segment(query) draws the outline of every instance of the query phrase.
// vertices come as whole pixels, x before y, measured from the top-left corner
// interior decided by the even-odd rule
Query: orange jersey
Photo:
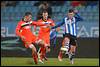
[[[27,23],[21,20],[18,24],[16,28],[16,33],[19,37],[24,36],[25,39],[23,40],[25,44],[27,44],[35,43],[35,42],[37,38],[31,31],[31,26],[34,25],[38,25],[39,26],[40,25],[41,26],[45,24],[41,24],[33,21],[29,22],[27,22]],[[27,45],[24,46],[29,47]],[[27,42],[28,43],[26,43],[26,42]]]
[[[45,26],[41,26],[39,30],[39,34],[38,37],[43,40],[44,40],[44,41],[46,44],[50,44],[50,29],[51,28],[47,27],[49,23],[51,25],[49,26],[54,26],[55,25],[53,21],[54,20],[48,19],[46,22],[41,19],[37,21],[39,22],[37,23],[47,24]]]

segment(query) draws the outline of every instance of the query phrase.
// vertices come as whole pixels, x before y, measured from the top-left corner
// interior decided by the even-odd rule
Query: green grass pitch
[[[55,58],[48,58],[48,61],[44,61],[44,64],[40,63],[39,63],[36,65],[34,63],[32,58],[18,57],[1,57],[1,66],[95,66],[99,66],[99,58],[76,58],[74,59],[75,63],[74,64],[70,64],[69,59],[67,58],[63,58],[63,61],[61,62],[57,60],[59,59]]]

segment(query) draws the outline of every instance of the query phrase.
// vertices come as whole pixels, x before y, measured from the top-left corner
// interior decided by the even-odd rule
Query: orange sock
[[[42,61],[43,57],[43,49],[45,48],[41,47],[40,50],[40,58]]]
[[[46,48],[45,47],[41,47],[40,50],[40,59],[42,60],[45,56],[46,52]]]
[[[35,64],[39,63],[38,62],[38,57],[37,53],[33,53],[32,51],[32,56],[34,60]]]
[[[43,53],[43,57],[47,56],[46,55],[46,48],[44,47]]]
[[[63,56],[62,51],[59,52],[59,56],[62,60],[62,54]]]

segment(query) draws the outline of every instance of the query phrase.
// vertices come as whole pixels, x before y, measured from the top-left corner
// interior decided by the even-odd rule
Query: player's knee
[[[37,52],[35,47],[35,50],[33,47],[32,50],[35,54]]]
[[[71,45],[70,50],[70,52],[75,52],[76,50],[76,46]]]
[[[60,51],[62,51],[62,53],[65,53],[67,51],[68,53],[69,49],[70,48],[62,47],[61,46]]]
[[[40,43],[43,47],[44,44],[44,41],[41,40]]]
[[[36,52],[36,49],[34,45],[32,43],[31,45],[30,43],[29,48],[31,48],[33,52]]]

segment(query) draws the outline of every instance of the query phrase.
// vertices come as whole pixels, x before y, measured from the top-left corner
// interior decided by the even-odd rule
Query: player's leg
[[[50,48],[46,46],[42,46],[39,48],[38,55],[40,61],[47,60],[46,56],[46,52],[49,52],[50,50]]]
[[[38,55],[39,62],[44,63],[43,61],[44,53],[45,50],[43,46],[39,48]]]
[[[71,47],[70,45],[69,55],[70,63],[73,64],[74,64],[74,60],[73,59],[75,55],[76,49],[76,39],[75,38],[71,38],[71,43],[70,41]]]
[[[67,53],[69,49],[69,45],[70,39],[67,37],[65,37],[62,43],[62,46],[59,53],[58,57],[59,61],[62,61],[63,53],[67,51]]]
[[[32,44],[30,44],[29,47],[30,48],[32,49],[32,57],[34,60],[35,64],[39,63],[38,62],[38,57],[36,49],[34,45]]]
[[[47,59],[46,54],[48,52],[47,50],[48,50],[47,48],[49,47],[40,47],[38,52],[38,58],[39,58],[39,61],[43,63],[43,60],[46,60],[46,61],[49,60]],[[46,50],[47,49],[47,50]],[[49,51],[50,51],[50,50]],[[47,51],[47,52],[46,51]]]
[[[71,53],[75,53],[76,51],[76,45],[71,45],[69,53],[70,52]]]
[[[76,46],[72,46],[72,44],[70,50],[69,55],[70,63],[73,64],[74,64],[74,59]]]
[[[48,60],[46,56],[46,53],[50,52],[50,46],[46,46],[46,49],[44,53],[44,60],[48,61],[46,60]]]
[[[32,51],[32,57],[36,65],[38,63],[38,59],[37,52],[35,47],[32,43],[32,42],[28,40],[26,41],[25,39],[24,43],[26,44],[24,44],[26,48],[30,48]]]
[[[46,51],[46,53],[50,52],[50,43],[46,43],[45,45]]]
[[[38,62],[38,58],[37,51],[35,45],[34,45],[37,38],[34,34],[32,37],[31,35],[29,39],[26,40],[30,43],[27,44],[30,49],[32,49],[32,57],[36,65]]]
[[[48,35],[47,38],[45,40],[45,47],[44,56],[44,60],[48,61],[46,60],[48,60],[46,56],[46,53],[50,52],[50,37]]]
[[[40,47],[38,51],[38,56],[39,62],[44,63],[43,61],[43,57],[45,49],[45,45],[44,47],[45,42],[41,39],[38,38],[37,43]]]
[[[36,65],[38,63],[38,59],[37,52],[35,46],[31,43],[35,43],[36,37],[33,35],[29,35],[31,36],[25,36],[25,39],[22,39],[23,43],[24,41],[24,45],[27,49],[28,48],[32,49],[32,57]]]
[[[60,47],[60,51],[58,55],[58,60],[61,61],[62,61],[62,58],[63,52]],[[64,41],[63,39],[62,46],[64,45]]]

